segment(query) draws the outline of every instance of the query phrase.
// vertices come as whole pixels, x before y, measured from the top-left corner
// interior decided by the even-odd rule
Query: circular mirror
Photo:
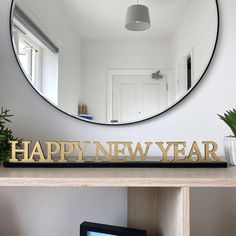
[[[202,78],[212,59],[217,42],[219,19],[217,0],[64,0],[15,0],[12,5],[11,24],[12,43],[16,57],[25,76],[38,93],[55,107],[68,114],[85,121],[103,124],[124,124],[142,121],[160,114],[174,106],[186,96]]]

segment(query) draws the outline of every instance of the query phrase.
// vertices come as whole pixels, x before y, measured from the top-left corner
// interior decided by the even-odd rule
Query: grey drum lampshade
[[[151,26],[149,12],[149,8],[143,5],[140,5],[136,4],[138,5],[133,5],[128,8],[127,13],[126,22],[125,26],[128,30],[135,31],[143,31],[149,29]]]

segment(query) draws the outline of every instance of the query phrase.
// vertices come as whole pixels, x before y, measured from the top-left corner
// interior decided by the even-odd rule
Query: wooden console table
[[[128,225],[131,227],[142,228],[148,230],[148,236],[160,235],[165,236],[190,236],[190,189],[198,187],[236,187],[236,167],[230,167],[226,169],[8,169],[0,168],[0,186],[3,187],[88,187],[128,187]]]

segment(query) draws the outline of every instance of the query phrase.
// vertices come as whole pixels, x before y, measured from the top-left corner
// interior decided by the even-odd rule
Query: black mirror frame
[[[189,94],[196,88],[203,78],[209,68],[215,54],[216,48],[217,48],[220,29],[220,17],[218,0],[214,0],[216,4],[217,14],[217,30],[216,39],[213,51],[210,59],[202,75],[195,85],[180,99],[172,105],[165,110],[159,113],[158,114],[145,119],[133,122],[117,124],[111,124],[101,123],[93,121],[89,121],[81,118],[77,116],[71,114],[65,111],[64,111],[52,103],[46,98],[36,89],[34,87],[27,78],[23,69],[20,63],[16,54],[12,37],[12,29],[13,13],[15,2],[15,0],[12,0],[10,11],[9,25],[10,35],[10,39],[15,58],[19,66],[21,71],[28,82],[35,91],[49,104],[59,111],[65,114],[66,115],[81,121],[91,124],[106,126],[111,126],[109,127],[116,126],[123,126],[128,125],[135,124],[147,121],[160,116],[169,111],[179,104],[188,97]]]

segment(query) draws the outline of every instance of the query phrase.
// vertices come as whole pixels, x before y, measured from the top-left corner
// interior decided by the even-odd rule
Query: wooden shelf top
[[[231,167],[224,169],[36,169],[12,169],[0,168],[0,186],[19,186],[52,187],[81,187],[85,186],[90,187],[236,187],[236,167]]]

